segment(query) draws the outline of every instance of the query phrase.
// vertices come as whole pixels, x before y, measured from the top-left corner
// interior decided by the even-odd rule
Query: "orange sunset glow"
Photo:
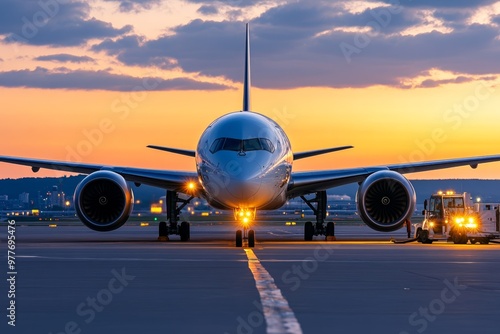
[[[294,170],[330,169],[500,154],[500,126],[499,50],[500,2],[481,5],[432,7],[432,2],[402,1],[397,6],[388,1],[344,1],[320,2],[298,1],[93,1],[89,2],[48,0],[54,11],[46,10],[36,1],[8,1],[0,6],[0,16],[10,12],[9,19],[1,20],[0,87],[1,100],[0,155],[173,170],[195,170],[194,159],[145,148],[150,144],[194,150],[202,131],[218,116],[241,109],[245,23],[250,21],[252,50],[252,110],[275,119],[289,135],[294,152],[353,144],[353,149],[294,162]],[[500,163],[490,163],[474,169],[464,167],[408,175],[409,178],[499,178]],[[33,175],[31,168],[1,163],[0,178],[65,175],[60,172],[43,170]],[[32,19],[38,12],[47,19],[30,31],[23,18]],[[81,21],[79,27],[65,27],[67,17]]]

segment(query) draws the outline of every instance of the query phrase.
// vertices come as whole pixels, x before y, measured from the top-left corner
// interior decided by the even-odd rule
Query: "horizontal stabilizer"
[[[310,151],[294,153],[293,158],[294,156],[294,160],[302,159],[305,158],[324,154],[337,151],[353,148],[353,146],[340,146],[342,147],[337,147]]]
[[[177,154],[193,157],[195,157],[195,151],[191,150],[186,150],[174,148],[159,146],[153,145],[149,145],[146,147],[150,148],[165,151]]]

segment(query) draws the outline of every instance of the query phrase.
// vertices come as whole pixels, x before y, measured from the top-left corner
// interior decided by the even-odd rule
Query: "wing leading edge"
[[[476,157],[455,159],[441,160],[413,163],[398,164],[383,166],[379,166],[338,170],[299,172],[292,173],[291,180],[288,190],[289,197],[294,197],[318,191],[322,191],[334,187],[344,185],[350,183],[363,181],[368,175],[381,170],[390,170],[404,174],[428,171],[469,165],[472,168],[476,168],[480,164],[500,161],[500,155],[491,155],[493,156]]]
[[[20,165],[30,166],[35,173],[41,168],[77,173],[88,174],[101,170],[107,170],[112,171],[121,175],[128,181],[145,184],[175,191],[184,192],[187,182],[197,182],[198,178],[197,174],[194,172],[170,171],[124,167],[119,167],[91,164],[87,164],[36,159],[0,156],[0,161]]]

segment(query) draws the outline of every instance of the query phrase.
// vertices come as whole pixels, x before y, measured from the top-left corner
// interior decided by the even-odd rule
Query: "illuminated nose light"
[[[235,218],[238,222],[239,221],[245,225],[245,226],[249,224],[254,220],[256,211],[255,209],[243,208],[237,208],[239,209],[235,209]]]

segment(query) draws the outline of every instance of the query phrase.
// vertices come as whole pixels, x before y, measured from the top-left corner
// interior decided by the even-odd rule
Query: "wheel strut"
[[[334,226],[333,222],[328,222],[326,226],[324,225],[326,217],[327,211],[327,195],[326,191],[319,191],[315,193],[315,197],[311,199],[308,199],[304,196],[300,196],[301,198],[308,206],[313,212],[316,218],[316,223],[306,222],[304,228],[304,240],[308,241],[312,240],[314,235],[325,235],[327,240],[335,240],[335,235]],[[313,205],[314,202],[316,206]]]
[[[179,226],[179,216],[181,211],[195,196],[191,196],[187,199],[183,199],[179,197],[177,192],[173,191],[167,190],[166,195],[166,209],[168,226],[166,222],[160,222],[159,227],[159,235],[158,240],[164,241],[168,239],[168,235],[172,234],[176,234],[180,235],[182,241],[188,241],[190,238],[190,228],[189,223],[183,222]]]

